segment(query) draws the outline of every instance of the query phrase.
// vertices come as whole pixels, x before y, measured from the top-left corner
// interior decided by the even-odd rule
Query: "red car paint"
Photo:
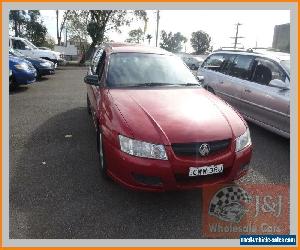
[[[226,103],[214,95],[202,88],[188,87],[176,87],[128,88],[109,88],[105,85],[105,72],[100,80],[101,86],[92,86],[87,84],[88,97],[96,129],[100,129],[102,133],[107,173],[111,178],[127,187],[138,190],[157,191],[180,189],[200,188],[204,186],[224,182],[229,182],[240,177],[246,173],[247,169],[242,167],[249,164],[252,151],[251,145],[239,152],[235,153],[235,139],[246,131],[248,125],[238,113]],[[156,144],[164,145],[169,160],[160,160],[136,157],[120,151],[119,134],[138,140]],[[229,138],[230,142],[227,148],[215,154],[204,157],[184,156],[175,154],[171,144],[180,143],[207,142],[224,140]],[[108,71],[107,66],[109,62],[109,55],[113,53],[125,53],[129,51],[141,53],[166,53],[162,50],[154,49],[153,50],[140,46],[134,46],[110,45],[105,48],[106,56],[104,72]],[[193,178],[188,177],[189,167],[197,167],[224,164],[224,173]],[[140,181],[136,176],[159,178],[160,183],[154,185]]]

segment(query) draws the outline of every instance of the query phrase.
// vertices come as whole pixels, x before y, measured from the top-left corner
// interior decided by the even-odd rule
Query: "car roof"
[[[154,54],[169,55],[173,55],[173,54],[163,49],[155,47],[147,46],[139,44],[125,43],[119,43],[113,42],[115,43],[107,43],[104,45],[106,53],[108,54],[117,53],[126,53],[130,52],[135,53],[145,53]]]
[[[275,61],[279,62],[283,60],[290,60],[290,54],[288,53],[281,52],[269,50],[267,49],[251,49],[247,50],[218,50],[213,52],[212,54],[219,54],[221,53],[243,55],[259,56],[269,58]]]

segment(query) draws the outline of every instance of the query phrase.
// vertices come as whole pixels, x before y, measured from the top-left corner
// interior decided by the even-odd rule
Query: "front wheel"
[[[86,98],[87,102],[87,108],[88,114],[91,114],[91,105],[89,100],[88,93]]]
[[[9,90],[11,91],[16,89],[16,85],[14,81],[13,77],[12,75],[9,79]]]
[[[98,151],[99,165],[99,169],[103,177],[106,179],[108,178],[107,171],[106,162],[105,160],[104,145],[102,133],[100,130],[98,130],[97,135],[97,145]]]

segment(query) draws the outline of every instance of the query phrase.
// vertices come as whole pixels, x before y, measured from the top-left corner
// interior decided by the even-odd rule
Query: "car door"
[[[224,77],[220,81],[220,89],[222,89],[222,94],[226,96],[229,103],[235,107],[238,111],[244,114],[246,110],[245,104],[243,98],[243,93],[245,90],[245,86],[247,86],[252,77],[254,60],[254,56],[249,55],[245,54],[235,54],[235,57],[231,57],[227,59],[227,63],[223,66]]]
[[[225,56],[222,54],[217,53],[211,55],[206,59],[198,70],[197,75],[199,76],[203,76],[204,78],[203,82],[203,86],[210,91],[221,97],[224,97],[225,100],[227,100],[226,96],[222,96],[222,89],[220,86],[220,78],[222,78],[222,74],[220,71],[225,60]]]
[[[235,107],[238,107],[240,102],[241,96],[242,87],[239,80],[235,77],[232,77],[229,73],[229,71],[233,65],[234,62],[237,55],[230,53],[219,53],[214,55],[201,65],[208,70],[204,77],[204,81],[208,86],[212,88],[212,89],[215,94]]]
[[[243,94],[243,100],[245,100],[246,114],[249,117],[272,127],[283,131],[289,134],[290,123],[289,94],[290,90],[269,86],[270,81],[274,79],[279,79],[286,82],[289,80],[286,74],[277,62],[271,60],[266,58],[257,57],[255,60],[255,66],[252,78],[251,80],[245,88]]]

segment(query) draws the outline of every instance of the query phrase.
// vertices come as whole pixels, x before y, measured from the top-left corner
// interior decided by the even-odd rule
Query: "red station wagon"
[[[232,181],[239,178],[248,171],[252,150],[251,138],[247,124],[240,114],[228,104],[201,87],[195,77],[180,58],[164,50],[138,45],[118,43],[110,43],[97,48],[93,57],[87,74],[84,79],[87,86],[87,100],[88,110],[92,115],[97,134],[97,145],[102,175],[110,177],[119,183],[136,190],[155,191],[200,188],[207,185]]]

